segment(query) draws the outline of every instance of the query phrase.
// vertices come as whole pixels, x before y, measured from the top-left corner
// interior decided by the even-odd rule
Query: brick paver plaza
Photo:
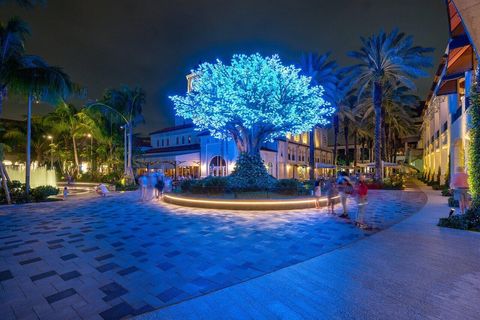
[[[373,232],[360,230],[346,220],[328,215],[325,210],[302,210],[279,212],[239,212],[185,208],[159,203],[140,203],[137,193],[125,193],[102,199],[98,198],[16,206],[0,207],[0,313],[4,319],[115,319],[134,316],[189,300],[254,279],[334,250],[370,236]],[[420,210],[427,200],[426,194],[415,187],[404,191],[370,191],[367,220],[378,231],[394,224]],[[354,201],[350,201],[351,212],[356,210]]]

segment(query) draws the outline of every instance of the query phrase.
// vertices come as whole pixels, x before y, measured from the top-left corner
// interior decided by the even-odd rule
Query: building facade
[[[463,5],[463,1],[450,1],[446,1],[449,21],[450,40],[444,56],[437,70],[431,92],[427,98],[423,114],[422,137],[424,148],[423,156],[424,170],[432,180],[440,180],[441,184],[445,183],[447,174],[455,172],[455,168],[461,167],[468,170],[469,125],[470,121],[469,108],[469,99],[470,91],[474,82],[475,69],[478,64],[478,54],[468,28],[472,27],[477,30],[480,24],[477,19],[467,25],[457,7],[458,2]]]

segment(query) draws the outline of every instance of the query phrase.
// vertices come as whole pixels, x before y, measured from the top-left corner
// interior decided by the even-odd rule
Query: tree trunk
[[[133,147],[133,123],[131,122],[128,127],[129,131],[128,140],[128,164],[127,171],[128,169],[127,175],[128,177],[131,181],[131,183],[135,183],[135,181],[133,173],[132,163]]]
[[[78,175],[79,171],[79,161],[77,147],[75,136],[74,132],[73,134],[72,132],[72,140],[74,155],[74,159],[75,167],[74,174],[75,176]]]
[[[333,157],[333,165],[336,166],[337,164],[337,152],[338,142],[339,126],[339,122],[338,115],[335,115],[333,119],[334,133],[334,138]]]
[[[354,141],[354,160],[353,158],[354,164],[354,168],[358,167],[357,166],[357,133],[355,129],[354,133],[354,137],[353,135]]]
[[[382,171],[381,146],[381,140],[382,132],[381,128],[382,114],[382,86],[379,82],[375,82],[373,89],[373,101],[375,113],[375,125],[374,136],[375,142],[374,140],[375,158],[375,180],[381,182],[383,177]]]
[[[10,192],[8,186],[8,180],[5,166],[4,166],[2,161],[0,161],[0,171],[2,182],[2,187],[4,190],[7,203],[7,204],[11,204],[12,203],[11,200]]]
[[[349,154],[349,121],[346,117],[344,120],[344,130],[345,148],[345,163],[348,168],[350,163]]]
[[[33,97],[31,89],[28,98],[27,124],[27,135],[26,158],[26,167],[25,186],[26,200],[28,203],[28,198],[30,190],[30,186],[31,164],[31,129],[32,107],[32,101]]]
[[[315,127],[312,129],[310,133],[309,142],[309,164],[310,168],[309,177],[310,181],[315,179]]]
[[[128,176],[128,164],[127,166],[128,160],[128,155],[127,157],[128,149],[127,132],[127,126],[125,126],[124,129],[124,175],[127,176]]]

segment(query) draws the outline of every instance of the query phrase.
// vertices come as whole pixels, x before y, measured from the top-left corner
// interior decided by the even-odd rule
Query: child
[[[69,189],[65,186],[63,190],[63,200],[66,200],[69,193],[68,190]]]

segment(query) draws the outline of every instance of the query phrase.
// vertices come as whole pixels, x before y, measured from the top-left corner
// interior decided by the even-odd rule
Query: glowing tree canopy
[[[274,138],[284,136],[288,133],[295,134],[311,130],[314,125],[328,123],[328,119],[334,111],[323,98],[323,87],[311,85],[311,78],[300,74],[301,70],[292,66],[284,66],[277,55],[269,57],[263,57],[259,54],[247,55],[239,54],[232,57],[230,65],[224,64],[219,60],[215,63],[202,63],[197,69],[192,71],[195,76],[192,86],[192,90],[184,96],[174,96],[170,97],[174,104],[177,115],[187,119],[191,119],[199,130],[207,130],[216,138],[233,138],[240,152],[246,152],[250,154],[259,154],[261,144]]]

